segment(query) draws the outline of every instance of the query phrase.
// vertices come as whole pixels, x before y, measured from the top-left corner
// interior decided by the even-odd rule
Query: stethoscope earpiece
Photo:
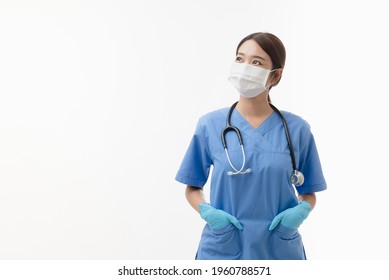
[[[251,173],[252,169],[250,168],[249,168],[244,171],[239,170],[235,170],[235,172],[229,171],[228,170],[227,175],[232,176],[232,175],[243,174]]]

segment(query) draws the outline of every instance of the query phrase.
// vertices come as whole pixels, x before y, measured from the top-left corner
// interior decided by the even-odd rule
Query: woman
[[[278,84],[282,76],[286,55],[283,43],[274,34],[258,32],[248,35],[238,44],[236,54],[228,79],[240,94],[239,101],[230,108],[225,108],[208,113],[200,118],[191,142],[176,176],[176,180],[186,185],[186,198],[190,204],[206,222],[195,259],[306,259],[304,248],[298,228],[316,205],[315,192],[326,190],[326,185],[314,139],[308,124],[300,117],[288,112],[281,112],[270,102],[269,93],[270,89]],[[207,182],[211,166],[213,166],[210,194],[210,203],[206,202],[202,188]],[[241,133],[242,145],[239,141],[239,132]],[[231,126],[225,129],[229,121]]]

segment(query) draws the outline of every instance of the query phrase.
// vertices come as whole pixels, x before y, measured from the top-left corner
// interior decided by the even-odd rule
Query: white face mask
[[[228,78],[228,79],[232,84],[239,92],[241,96],[248,98],[253,98],[264,92],[267,88],[266,89],[266,84],[269,74],[276,69],[271,71],[260,67],[251,65],[246,63],[242,63],[234,62],[232,65]]]

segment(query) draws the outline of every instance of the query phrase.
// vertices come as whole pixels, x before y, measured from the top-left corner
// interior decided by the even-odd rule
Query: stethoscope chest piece
[[[302,172],[295,170],[294,170],[291,175],[290,178],[291,183],[297,187],[301,186],[304,182],[304,176]]]

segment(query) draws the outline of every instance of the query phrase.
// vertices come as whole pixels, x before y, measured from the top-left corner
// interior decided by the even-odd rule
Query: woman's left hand
[[[308,216],[312,208],[310,204],[311,203],[305,202],[307,201],[303,201],[294,207],[285,210],[280,213],[275,217],[270,225],[269,230],[272,230],[280,223],[285,226],[289,228],[296,229],[299,227]]]

